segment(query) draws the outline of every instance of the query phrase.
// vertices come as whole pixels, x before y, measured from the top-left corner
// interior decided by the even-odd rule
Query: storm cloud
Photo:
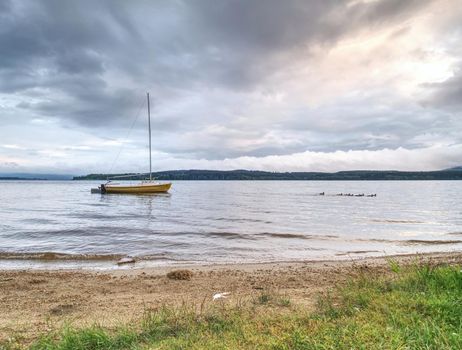
[[[0,170],[8,170],[8,163],[31,171],[43,167],[59,171],[107,171],[122,144],[126,158],[116,170],[137,171],[145,155],[145,92],[150,91],[153,98],[154,147],[158,153],[155,164],[163,168],[206,166],[229,168],[235,159],[253,159],[247,167],[289,170],[294,166],[277,167],[268,164],[267,159],[304,154],[303,170],[317,170],[310,157],[343,152],[344,161],[318,168],[334,170],[345,168],[340,163],[358,167],[358,161],[347,163],[353,152],[396,152],[397,159],[383,168],[398,167],[400,150],[437,149],[440,155],[448,148],[447,166],[454,164],[454,146],[462,143],[460,114],[462,85],[461,60],[458,44],[462,38],[462,12],[457,0],[353,0],[349,1],[263,0],[132,1],[101,1],[20,0],[0,2],[0,115],[3,125],[0,129]],[[423,167],[431,169],[441,166],[428,157]],[[126,135],[137,116],[133,131]],[[13,144],[20,148],[1,147]],[[25,150],[35,150],[35,156]]]

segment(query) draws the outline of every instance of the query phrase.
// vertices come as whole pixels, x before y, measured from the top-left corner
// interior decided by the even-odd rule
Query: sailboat
[[[126,184],[114,183],[109,181],[105,184],[101,184],[99,188],[102,194],[108,193],[131,194],[141,194],[160,193],[164,193],[168,192],[171,187],[172,183],[161,183],[153,181],[152,174],[151,137],[151,128],[150,105],[150,97],[148,92],[147,94],[148,119],[149,135],[149,180],[144,180],[139,183],[135,184]]]

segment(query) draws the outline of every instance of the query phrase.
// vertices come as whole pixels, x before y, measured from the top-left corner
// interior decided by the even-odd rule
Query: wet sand
[[[353,260],[311,261],[292,263],[275,263],[168,267],[115,270],[101,272],[89,271],[38,270],[18,271],[0,271],[0,342],[10,337],[15,337],[25,343],[32,341],[40,334],[61,327],[64,323],[79,326],[98,324],[109,327],[141,318],[144,311],[164,305],[179,305],[183,303],[199,306],[204,303],[213,303],[212,297],[215,292],[230,292],[230,296],[224,302],[234,304],[256,297],[266,290],[289,297],[294,305],[302,305],[310,310],[314,307],[318,295],[364,272],[369,273],[374,276],[390,274],[387,259],[382,257]],[[417,260],[456,264],[462,263],[462,253],[436,253],[423,255],[411,255],[395,257],[401,264],[409,264]],[[178,268],[187,268],[194,273],[190,280],[173,280],[166,277],[167,273]]]

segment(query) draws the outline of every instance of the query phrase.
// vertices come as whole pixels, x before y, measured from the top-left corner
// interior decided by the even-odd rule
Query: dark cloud
[[[56,65],[58,72],[63,72],[69,74],[84,74],[88,73],[93,74],[101,74],[104,72],[103,63],[101,59],[97,53],[93,51],[77,50],[69,50],[56,57]]]
[[[309,150],[324,151],[394,148],[398,146],[419,147],[425,144],[429,128],[435,134],[457,136],[446,129],[449,124],[455,131],[457,124],[448,113],[438,114],[436,119],[428,116],[435,110],[421,108],[410,101],[392,104],[379,99],[359,98],[352,102],[341,100],[313,108],[304,107],[292,114],[283,112],[272,122],[266,122],[264,109],[255,112],[246,110],[246,95],[264,89],[272,78],[290,69],[302,56],[308,66],[315,50],[327,52],[341,40],[350,36],[399,24],[390,40],[403,36],[412,30],[409,19],[430,4],[433,0],[383,0],[379,1],[311,0],[275,0],[121,1],[19,0],[0,2],[0,93],[13,96],[18,114],[55,119],[68,128],[77,127],[104,129],[128,127],[144,102],[144,92],[150,90],[153,96],[153,119],[156,131],[155,149],[179,156],[212,159],[221,159],[226,157],[280,155]],[[462,99],[462,74],[458,74],[444,83],[433,84],[431,107],[451,106],[460,107]],[[205,129],[212,124],[222,125],[223,130],[215,134]],[[247,120],[242,125],[233,121],[239,117]],[[397,96],[390,96],[390,101],[395,101]]]
[[[126,75],[129,85],[160,90],[165,88],[192,89],[201,86],[236,89],[251,89],[282,67],[278,57],[282,51],[289,56],[292,50],[306,50],[310,45],[331,43],[353,30],[376,25],[402,17],[424,5],[425,1],[382,1],[346,6],[347,2],[335,0],[318,1],[294,0],[247,1],[241,0],[225,1],[203,0],[195,2],[146,1],[131,3],[124,1],[81,1],[44,0],[32,1],[3,2],[1,10],[5,19],[0,25],[0,47],[5,48],[0,58],[0,91],[8,93],[36,88],[46,89],[57,97],[37,106],[39,112],[54,113],[57,118],[69,118],[85,125],[105,125],[121,119],[113,117],[134,109],[134,102],[124,105],[135,92],[128,87],[120,88],[120,83],[108,76],[110,72]],[[72,100],[72,106],[67,101],[66,96]]]
[[[175,34],[174,41],[180,45],[179,52],[175,50],[173,54],[187,55],[189,59],[186,72],[182,70],[185,66],[164,66],[166,70],[180,70],[181,85],[190,77],[196,82],[207,84],[215,84],[233,89],[251,89],[291,63],[290,59],[300,53],[308,54],[312,46],[324,46],[329,49],[338,40],[356,31],[404,20],[433,1],[404,1],[396,0],[369,2],[348,6],[346,1],[331,0],[319,1],[296,0],[288,1],[271,0],[267,1],[222,1],[204,0],[193,3],[185,3],[186,8],[182,13],[184,27]],[[281,63],[281,55],[286,57]],[[192,72],[200,72],[199,76]]]
[[[436,106],[440,108],[446,109],[459,112],[462,112],[462,69],[458,69],[452,77],[448,79],[443,82],[439,83],[426,84],[427,89],[431,89],[431,96],[423,103],[427,106]]]

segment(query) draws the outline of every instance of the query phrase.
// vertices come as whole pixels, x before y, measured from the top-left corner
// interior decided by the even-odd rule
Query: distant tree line
[[[0,176],[0,180],[22,180],[39,181],[48,180],[45,178],[36,178],[30,177],[26,178],[20,177],[16,177]]]
[[[225,171],[211,170],[174,170],[172,171],[163,171],[153,173],[153,177],[159,180],[169,181],[178,180],[337,180],[335,181],[344,180],[462,180],[462,171],[456,170],[426,171],[417,172],[399,171],[343,171],[334,173],[314,172],[275,172],[240,170]],[[91,174],[83,176],[77,176],[72,179],[77,180],[106,180],[109,178],[117,178],[121,180],[140,180],[145,179],[149,176],[145,174],[127,174]]]

